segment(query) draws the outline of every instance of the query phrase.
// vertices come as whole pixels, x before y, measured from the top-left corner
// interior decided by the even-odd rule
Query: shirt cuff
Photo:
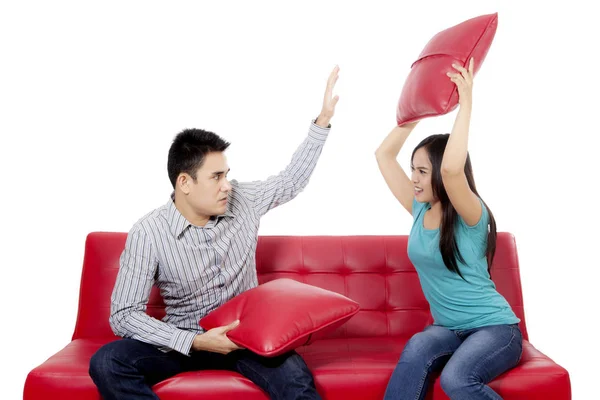
[[[325,128],[318,125],[316,125],[315,120],[312,120],[311,123],[309,131],[309,137],[312,141],[320,144],[324,144],[328,136],[330,129],[329,127]]]
[[[197,333],[180,329],[176,329],[174,332],[169,344],[169,347],[185,355],[189,355],[191,351],[192,345]]]

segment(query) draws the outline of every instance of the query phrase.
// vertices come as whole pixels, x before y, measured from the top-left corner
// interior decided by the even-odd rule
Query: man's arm
[[[317,119],[311,123],[308,135],[295,152],[289,165],[280,173],[265,180],[245,183],[241,183],[240,187],[252,202],[254,208],[260,217],[270,210],[293,199],[305,188],[316,165],[330,130],[330,121],[334,114],[336,104],[340,100],[338,96],[332,96],[333,89],[338,78],[339,67],[336,66],[329,76],[324,97],[322,110]]]
[[[141,227],[134,227],[128,235],[125,248],[120,258],[120,266],[111,300],[111,313],[109,321],[112,329],[115,334],[122,337],[136,339],[157,346],[170,348],[187,355],[192,347],[196,333],[180,329],[151,317],[145,312],[158,267],[158,263],[150,240]]]

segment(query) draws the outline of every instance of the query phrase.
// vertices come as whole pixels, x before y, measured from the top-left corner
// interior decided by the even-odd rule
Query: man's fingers
[[[336,78],[339,72],[339,66],[336,65],[330,74],[328,81],[331,81]]]
[[[339,77],[338,73],[339,71],[339,67],[340,66],[336,65],[330,74],[328,79],[323,101],[323,110],[327,110],[329,109],[333,110],[339,99],[339,95],[332,98],[333,94],[333,89]]]
[[[329,89],[333,89],[333,88],[339,77],[339,75],[335,75],[330,81],[328,87]]]
[[[330,106],[332,109],[335,108],[335,107],[339,100],[339,96],[337,94],[333,99]]]
[[[222,328],[222,333],[226,333],[229,331],[230,331],[238,326],[240,322],[241,321],[237,320],[223,327]]]
[[[338,73],[339,71],[339,66],[336,66],[331,73],[328,79],[327,84],[325,97],[326,101],[327,99],[331,98],[332,91],[339,77]]]

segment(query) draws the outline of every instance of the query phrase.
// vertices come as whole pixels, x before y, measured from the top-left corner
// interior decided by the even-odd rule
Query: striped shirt
[[[203,331],[198,322],[202,317],[240,293],[257,286],[255,256],[260,218],[271,209],[291,200],[305,188],[316,165],[330,129],[319,127],[313,122],[310,126],[308,135],[295,152],[289,165],[281,172],[264,180],[244,183],[232,180],[226,213],[212,217],[204,227],[192,225],[175,207],[173,195],[165,205],[149,213],[136,222],[128,234],[111,300],[110,326],[116,335],[139,340],[156,346],[164,350],[174,350],[189,355],[194,337]],[[166,316],[161,320],[154,319],[145,313],[152,285],[159,288],[165,304]]]

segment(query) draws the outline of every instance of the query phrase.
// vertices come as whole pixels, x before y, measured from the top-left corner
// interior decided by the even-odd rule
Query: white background
[[[127,231],[138,218],[166,201],[171,190],[166,171],[167,150],[174,135],[187,126],[213,130],[232,143],[228,153],[232,179],[262,179],[283,169],[320,109],[323,89],[330,70],[338,63],[341,69],[336,91],[340,98],[331,134],[309,186],[299,197],[264,217],[260,233],[297,235],[408,234],[412,220],[390,194],[376,167],[374,151],[395,123],[395,107],[406,75],[425,43],[438,31],[478,15],[499,12],[497,35],[475,82],[470,150],[478,189],[495,214],[499,230],[512,232],[517,238],[529,335],[534,345],[571,372],[574,399],[589,399],[598,389],[594,362],[600,357],[593,325],[597,319],[598,219],[596,190],[598,181],[598,64],[591,60],[597,55],[599,31],[596,15],[579,1],[557,2],[461,1],[286,2],[115,1],[3,1],[0,10],[0,125],[2,320],[2,399],[20,399],[26,374],[68,343],[74,327],[85,236],[92,231]],[[450,132],[454,113],[421,122],[399,157],[406,168],[411,149],[428,134]]]

